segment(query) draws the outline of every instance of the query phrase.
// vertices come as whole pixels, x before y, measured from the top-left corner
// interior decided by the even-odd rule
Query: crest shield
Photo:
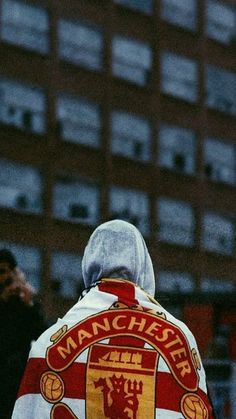
[[[159,354],[154,350],[121,346],[115,346],[103,344],[94,344],[90,349],[87,367],[86,382],[86,417],[89,419],[94,417],[96,411],[96,419],[141,419],[145,417],[151,418],[155,417],[156,373]]]

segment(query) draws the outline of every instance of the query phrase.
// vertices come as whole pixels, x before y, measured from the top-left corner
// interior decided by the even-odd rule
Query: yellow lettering
[[[78,341],[81,346],[83,341],[83,340],[87,338],[92,338],[92,334],[91,334],[88,332],[82,329],[78,331]]]
[[[186,358],[186,351],[184,347],[181,348],[176,350],[175,350],[170,353],[171,356],[174,361],[176,360],[175,358],[177,357],[181,359],[182,357],[182,355],[183,353]]]
[[[147,328],[149,329],[145,330],[145,334],[147,334],[151,336],[154,336],[154,333],[151,332],[156,331],[157,331],[160,329],[158,328],[162,326],[156,322],[154,322]]]
[[[177,336],[176,339],[170,342],[165,345],[166,348],[169,348],[177,344],[178,342],[182,347],[183,345],[183,343],[179,336]]]
[[[157,336],[156,334],[155,338],[157,341],[164,342],[168,339],[168,335],[170,334],[174,334],[175,332],[171,329],[166,328],[166,329],[163,330],[161,336]],[[164,346],[167,347],[167,345]]]
[[[94,335],[97,335],[98,334],[98,330],[100,329],[105,331],[109,331],[110,330],[110,326],[109,323],[108,318],[104,318],[103,321],[104,323],[103,324],[95,322],[92,323],[92,326]]]
[[[71,349],[76,349],[77,347],[77,345],[73,339],[69,336],[66,341],[66,347],[60,346],[57,349],[57,350],[63,359],[66,359],[67,355],[70,355],[71,353]]]
[[[112,324],[113,328],[118,330],[123,329],[125,329],[126,326],[124,324],[123,326],[118,324],[118,321],[122,318],[126,318],[126,316],[124,315],[119,315],[117,316],[113,319]]]
[[[186,374],[192,373],[191,372],[191,368],[189,364],[188,360],[184,360],[186,361],[183,361],[177,364],[176,367],[179,369],[181,369],[181,372],[180,373],[183,378]]]
[[[138,330],[139,332],[143,331],[144,328],[146,323],[146,319],[141,319],[141,321],[137,321],[135,316],[134,318],[132,315],[128,328],[128,330],[132,330],[135,326],[138,326]]]

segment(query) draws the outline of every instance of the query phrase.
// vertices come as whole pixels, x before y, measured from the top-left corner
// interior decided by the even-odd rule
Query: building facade
[[[236,253],[235,239],[236,213],[236,10],[234,1],[206,0],[60,0],[0,0],[0,135],[0,244],[12,248],[31,282],[41,294],[47,315],[52,318],[63,314],[82,289],[80,265],[84,247],[93,229],[101,222],[114,218],[121,218],[135,224],[144,235],[154,262],[157,281],[157,295],[190,324],[198,336],[203,353],[221,325],[230,327],[231,339],[235,343],[235,315]]]

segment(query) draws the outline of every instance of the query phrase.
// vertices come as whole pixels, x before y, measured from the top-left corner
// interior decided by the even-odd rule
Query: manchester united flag
[[[37,342],[33,345],[19,392],[12,419],[148,419],[156,418],[165,419],[213,419],[212,409],[207,394],[205,375],[195,340],[188,328],[172,316],[163,308],[151,302],[143,291],[128,282],[115,280],[105,280],[100,284],[91,290],[66,316],[45,332]]]
[[[113,419],[141,419],[144,417],[155,418],[155,391],[158,354],[156,351],[140,348],[96,344],[90,349],[89,360],[87,365],[86,402],[86,409],[87,417],[92,418],[96,411],[96,419],[102,419],[106,418]]]

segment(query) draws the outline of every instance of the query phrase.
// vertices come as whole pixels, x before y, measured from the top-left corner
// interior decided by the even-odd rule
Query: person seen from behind
[[[143,238],[138,229],[129,223],[119,220],[113,220],[100,225],[92,234],[85,249],[82,264],[82,270],[85,289],[77,303],[33,344],[12,417],[14,419],[57,419],[61,418],[74,419],[100,419],[104,418],[117,419],[149,419],[153,418],[166,419],[196,418],[201,419],[213,419],[214,415],[207,391],[205,374],[195,338],[185,324],[174,317],[154,299],[155,281],[152,262]]]

